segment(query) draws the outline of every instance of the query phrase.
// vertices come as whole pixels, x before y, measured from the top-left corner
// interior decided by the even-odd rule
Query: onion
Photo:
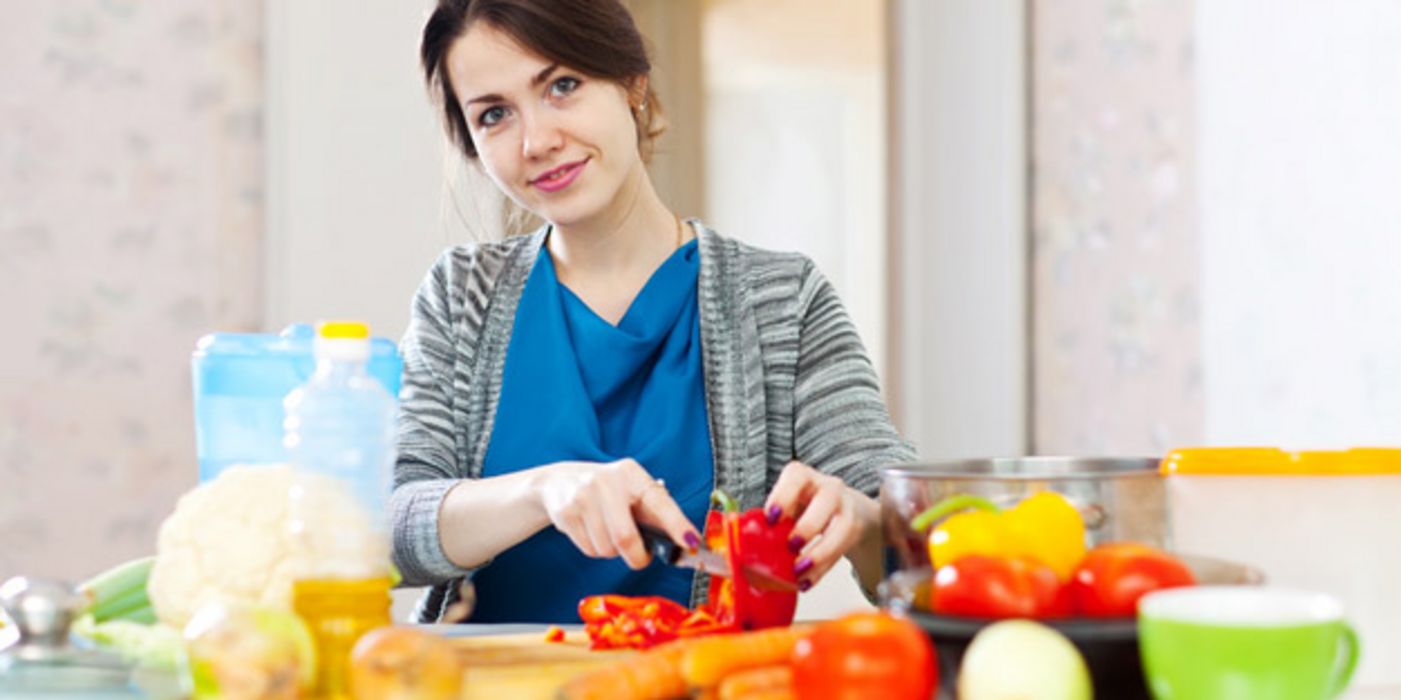
[[[289,612],[273,609],[215,603],[204,606],[191,620],[184,631],[193,696],[196,700],[215,698],[222,700],[296,700],[301,689],[308,689],[315,678],[315,649],[311,633],[298,617]]]
[[[356,643],[351,656],[350,679],[351,689],[356,700],[455,700],[461,693],[463,667],[452,644],[440,635],[405,626],[380,627],[367,633]]]
[[[1089,700],[1092,696],[1089,674],[1083,658],[1071,642],[1060,633],[1044,625],[1028,620],[1005,620],[993,624],[984,629],[975,637],[964,656],[957,683],[959,700]]]

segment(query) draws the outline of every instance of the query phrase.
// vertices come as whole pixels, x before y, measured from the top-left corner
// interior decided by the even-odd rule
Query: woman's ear
[[[647,75],[642,75],[631,79],[627,87],[628,101],[633,110],[645,109],[647,98],[649,85],[649,81]]]

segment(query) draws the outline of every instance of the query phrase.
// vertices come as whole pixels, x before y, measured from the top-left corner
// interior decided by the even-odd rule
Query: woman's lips
[[[532,185],[547,192],[557,192],[569,186],[580,174],[589,159],[585,159],[577,162],[568,164],[547,172],[531,181]]]

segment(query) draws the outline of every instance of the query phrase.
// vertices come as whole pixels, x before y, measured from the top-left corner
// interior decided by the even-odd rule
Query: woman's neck
[[[624,184],[613,205],[593,219],[554,225],[548,244],[560,280],[609,277],[621,280],[650,275],[676,248],[685,234],[676,217],[661,201],[644,170],[640,166]]]

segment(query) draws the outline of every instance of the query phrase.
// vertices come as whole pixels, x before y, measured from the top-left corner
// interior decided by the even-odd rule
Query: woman
[[[532,235],[449,250],[437,261],[414,298],[411,323],[402,345],[405,367],[394,503],[395,560],[409,585],[433,585],[417,616],[437,621],[456,594],[455,581],[471,576],[478,596],[473,621],[575,622],[578,598],[599,593],[663,595],[695,605],[704,577],[649,563],[636,523],[652,524],[681,545],[697,545],[712,488],[723,489],[746,507],[764,506],[771,522],[785,515],[797,519],[791,543],[804,591],[842,556],[849,556],[867,590],[881,575],[877,466],[914,458],[891,424],[870,363],[830,284],[802,256],[761,251],[722,237],[695,221],[682,222],[657,195],[643,165],[663,125],[643,42],[629,14],[617,0],[440,0],[424,31],[421,58],[429,88],[440,101],[449,136],[507,196],[548,223]]]

